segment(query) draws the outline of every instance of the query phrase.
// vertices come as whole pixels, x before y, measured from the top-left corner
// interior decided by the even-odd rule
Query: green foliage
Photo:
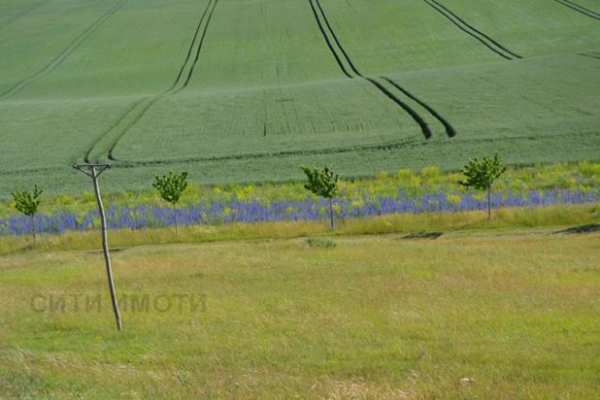
[[[335,241],[329,238],[307,238],[306,241],[309,247],[318,248],[335,248],[337,245]]]
[[[25,215],[32,217],[37,213],[39,206],[41,202],[41,196],[43,191],[35,184],[32,192],[26,191],[21,191],[13,192],[12,195],[14,203],[14,207],[20,212]]]
[[[338,183],[339,177],[333,170],[328,167],[324,167],[321,171],[317,168],[301,167],[307,177],[308,181],[304,186],[305,189],[310,191],[315,194],[329,200],[329,209],[330,225],[332,230],[335,229],[333,198],[336,194],[338,190]]]
[[[469,161],[462,171],[467,180],[459,182],[466,187],[471,187],[480,190],[489,190],[497,179],[505,173],[507,169],[497,154],[493,158],[485,157],[481,159],[475,158]]]
[[[168,175],[160,176],[156,176],[153,186],[160,194],[161,198],[173,205],[178,203],[182,194],[188,186],[187,179],[188,175],[187,171],[180,174],[176,174],[171,171]]]
[[[337,194],[339,176],[334,171],[328,167],[325,167],[321,170],[309,167],[302,167],[308,181],[304,186],[306,190],[310,191],[314,194],[327,199],[331,199]]]
[[[495,181],[506,172],[507,168],[503,163],[497,153],[493,158],[485,157],[481,159],[475,158],[469,161],[469,163],[461,170],[467,179],[459,182],[463,186],[487,191],[487,199],[488,219],[491,219],[491,188]]]

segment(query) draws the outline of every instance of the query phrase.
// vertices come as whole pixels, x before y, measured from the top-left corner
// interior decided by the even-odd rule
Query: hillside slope
[[[10,0],[0,4],[0,132],[3,147],[0,162],[0,197],[19,186],[50,179],[58,183],[51,191],[78,191],[86,182],[68,167],[75,161],[110,161],[115,167],[107,178],[111,190],[143,187],[154,173],[168,169],[187,169],[195,179],[207,182],[285,180],[299,177],[298,165],[330,163],[346,175],[363,175],[385,170],[434,164],[455,169],[472,156],[499,151],[512,164],[598,159],[600,139],[600,6],[592,0],[506,0],[499,2],[488,0],[201,0],[89,0]]]

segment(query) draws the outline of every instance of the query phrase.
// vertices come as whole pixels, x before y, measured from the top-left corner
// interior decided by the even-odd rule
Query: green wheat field
[[[0,163],[0,191],[3,197],[17,185],[50,180],[63,192],[79,192],[86,182],[68,167],[76,161],[110,161],[115,167],[108,179],[111,190],[136,189],[145,180],[166,169],[187,169],[195,180],[205,183],[280,181],[300,178],[299,165],[330,163],[346,176],[371,175],[380,171],[438,165],[444,169],[458,169],[469,157],[497,152],[512,164],[586,160],[598,160],[600,147],[600,7],[596,0],[577,0],[577,7],[566,0],[254,0],[1,0],[0,5],[0,134],[3,142]]]

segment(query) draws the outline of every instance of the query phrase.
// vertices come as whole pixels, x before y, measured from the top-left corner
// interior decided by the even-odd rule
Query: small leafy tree
[[[183,171],[181,174],[176,174],[170,171],[168,175],[160,176],[156,176],[154,181],[153,186],[159,193],[162,199],[174,206],[178,203],[183,193],[188,185],[187,181],[188,173]],[[177,215],[175,212],[175,223],[176,233],[178,228],[177,219]]]
[[[497,153],[493,158],[485,157],[481,159],[475,158],[469,161],[467,165],[463,168],[462,173],[468,178],[464,181],[460,182],[463,186],[487,191],[487,197],[488,219],[491,219],[491,190],[495,181],[506,172],[506,167],[498,155]]]
[[[333,197],[337,194],[339,176],[334,171],[328,167],[325,167],[321,170],[316,168],[302,167],[308,181],[304,186],[309,191],[323,198],[328,199],[329,203],[329,207],[330,225],[332,230],[335,229],[334,215],[333,210]]]
[[[12,195],[14,201],[14,205],[17,210],[23,214],[31,218],[32,230],[33,243],[35,244],[36,238],[35,215],[37,214],[39,206],[41,202],[41,196],[43,191],[35,184],[32,192],[26,191],[21,191],[13,192]]]

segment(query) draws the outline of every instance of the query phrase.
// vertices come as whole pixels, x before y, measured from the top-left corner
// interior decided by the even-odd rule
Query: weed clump
[[[306,241],[309,247],[318,248],[335,248],[337,245],[335,241],[329,238],[307,238]]]

